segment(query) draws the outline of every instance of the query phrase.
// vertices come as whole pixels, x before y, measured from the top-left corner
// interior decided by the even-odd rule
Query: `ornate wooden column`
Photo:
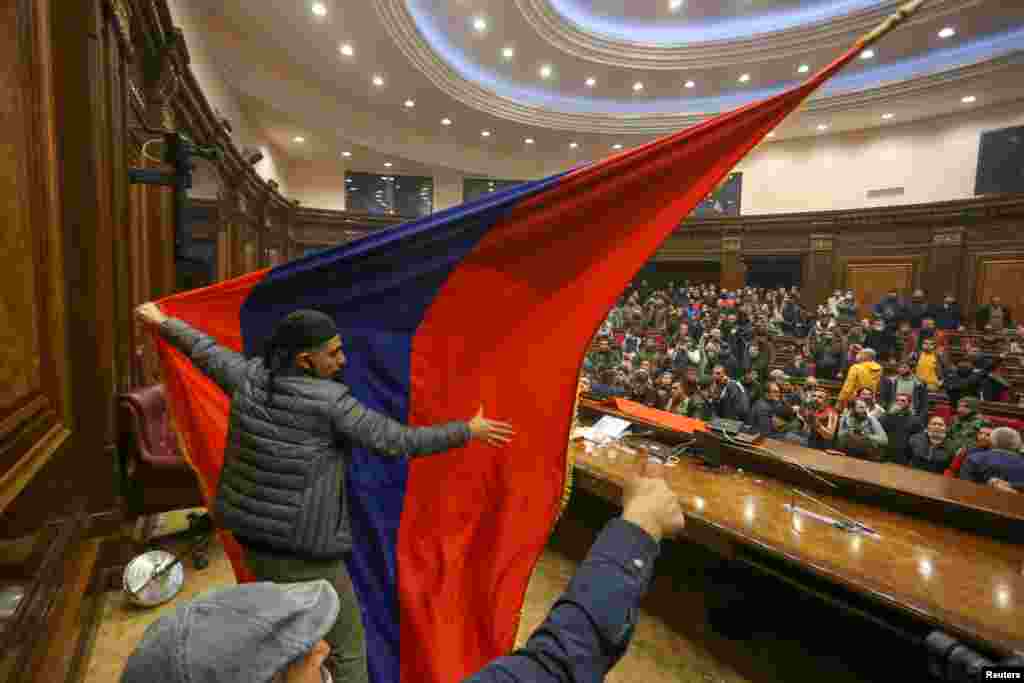
[[[964,265],[967,256],[966,231],[965,227],[943,227],[933,229],[931,244],[928,252],[927,265],[922,282],[930,303],[941,304],[946,293],[953,293],[963,307],[969,293],[968,283],[963,280]]]
[[[740,289],[745,285],[746,267],[742,258],[742,233],[723,233],[721,240],[721,263],[720,286],[728,290]]]
[[[803,297],[803,305],[814,311],[819,304],[826,301],[834,287],[834,235],[830,233],[814,233],[809,236],[809,253],[805,256],[806,260],[804,271],[806,278],[801,289]]]

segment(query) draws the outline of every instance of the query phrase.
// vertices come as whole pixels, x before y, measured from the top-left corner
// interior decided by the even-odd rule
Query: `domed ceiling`
[[[865,0],[393,0],[227,0],[214,4],[188,0],[203,17],[203,45],[243,99],[248,114],[290,156],[343,158],[347,166],[358,170],[403,172],[418,165],[445,166],[461,171],[519,178],[544,174],[604,156],[783,90],[827,64],[896,9],[900,3]],[[1024,3],[993,0],[930,0],[913,18],[838,75],[775,132],[774,140],[885,126],[1024,98]]]

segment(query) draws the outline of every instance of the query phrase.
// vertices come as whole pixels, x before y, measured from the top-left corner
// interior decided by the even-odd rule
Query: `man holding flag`
[[[280,517],[288,509],[294,517],[342,514],[333,507],[303,498],[307,480],[324,500],[344,498],[351,530],[346,566],[363,611],[370,672],[373,683],[444,683],[464,679],[513,646],[528,580],[559,515],[571,481],[566,449],[584,350],[626,286],[663,243],[736,164],[837,71],[911,15],[925,0],[912,0],[837,59],[800,85],[604,160],[510,188],[276,267],[162,299],[159,309],[210,337],[204,338],[174,322],[163,322],[158,343],[170,410],[186,456],[196,469],[211,509],[235,507],[235,523],[256,509],[266,523],[246,527],[248,542],[287,538],[293,522]],[[436,452],[467,442],[467,424],[448,421],[477,409],[482,399],[518,427],[515,444],[494,455],[473,444],[448,458],[381,458],[371,448],[399,454]],[[350,454],[344,474],[298,459],[265,457],[268,472],[257,472],[243,453],[287,443],[289,449],[320,448],[324,464],[339,422],[357,424],[368,408],[392,420],[372,419],[372,434],[348,435]],[[297,308],[326,312],[346,340],[348,386],[324,380],[342,355],[321,329],[304,349],[274,328]],[[213,339],[236,354],[208,371],[241,387],[229,397],[192,365],[213,347]],[[306,432],[290,423],[266,387],[285,386]],[[272,500],[242,501],[271,474],[286,485]],[[491,442],[505,443],[512,430],[477,415]],[[249,579],[233,539],[226,538],[225,549],[241,583]],[[348,405],[350,413],[316,419],[316,405]],[[241,353],[266,357],[268,365],[244,364]],[[317,373],[318,390],[308,395],[309,373]],[[438,425],[421,434],[398,427]],[[490,306],[495,292],[501,292],[502,307]],[[273,433],[247,431],[272,425]]]
[[[297,310],[283,317],[264,346],[263,358],[248,358],[219,344],[182,321],[165,316],[153,302],[138,307],[137,314],[143,321],[158,328],[163,338],[183,353],[231,398],[230,424],[223,468],[215,500],[214,516],[245,548],[245,563],[259,580],[286,583],[323,579],[329,581],[341,602],[334,623],[324,637],[331,650],[325,664],[336,680],[356,683],[368,681],[364,632],[359,604],[343,559],[352,546],[344,481],[348,452],[355,443],[378,454],[394,458],[423,456],[461,447],[475,437],[497,447],[510,442],[512,426],[483,418],[483,406],[469,422],[452,422],[431,427],[408,427],[361,404],[337,378],[347,361],[337,329],[331,317],[315,310]]]

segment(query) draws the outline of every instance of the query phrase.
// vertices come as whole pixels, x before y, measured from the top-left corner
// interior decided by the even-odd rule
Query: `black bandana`
[[[280,371],[290,363],[299,352],[316,349],[334,337],[338,335],[337,327],[330,316],[315,310],[304,309],[292,312],[278,323],[264,349],[264,365],[272,372]]]

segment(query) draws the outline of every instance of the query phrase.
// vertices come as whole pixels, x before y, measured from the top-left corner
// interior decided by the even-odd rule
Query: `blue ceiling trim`
[[[451,27],[438,11],[437,0],[408,0],[408,8],[418,29],[432,49],[460,76],[502,97],[565,113],[594,114],[631,114],[635,115],[671,113],[700,114],[724,111],[779,93],[798,81],[779,82],[763,88],[738,88],[735,92],[720,96],[665,98],[648,97],[634,98],[631,93],[623,93],[623,99],[567,95],[535,85],[512,80],[488,66],[475,63],[472,56],[451,40]],[[1024,27],[963,43],[951,48],[933,51],[917,57],[881,65],[832,78],[819,93],[824,96],[860,91],[894,82],[900,82],[977,63],[1024,50]]]
[[[584,7],[576,0],[548,0],[552,8],[565,20],[585,32],[611,39],[663,47],[675,47],[704,42],[739,39],[824,22],[882,4],[879,0],[831,0],[788,9],[780,9],[759,13],[700,20],[688,19],[684,16],[654,18],[647,20],[628,17],[599,16],[591,8]]]

